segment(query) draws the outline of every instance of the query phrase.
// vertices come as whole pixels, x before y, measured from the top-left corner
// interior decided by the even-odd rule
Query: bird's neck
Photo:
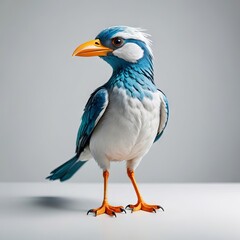
[[[114,69],[113,73],[110,79],[107,84],[110,88],[114,88],[115,87],[125,89],[127,94],[132,97],[137,98],[141,101],[144,97],[151,98],[152,98],[152,93],[157,91],[157,89],[154,83],[153,74],[153,68],[152,61],[150,62],[140,62],[137,64],[133,64],[121,67],[121,68]]]
[[[121,59],[116,65],[112,65],[113,69],[113,76],[116,75],[118,75],[124,73],[131,73],[136,76],[140,74],[142,74],[148,79],[152,82],[154,82],[154,81],[153,60],[151,55],[147,52],[147,54],[145,51],[145,54],[143,58],[138,60],[136,63],[130,63],[125,61],[121,61]]]

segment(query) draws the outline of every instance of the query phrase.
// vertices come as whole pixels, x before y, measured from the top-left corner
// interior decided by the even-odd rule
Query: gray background
[[[137,169],[137,178],[143,182],[231,182],[240,180],[240,150],[239,145],[240,139],[239,120],[240,45],[240,1],[77,1],[4,1],[0,0],[0,169],[0,181],[43,181],[50,171],[74,155],[75,140],[83,108],[91,92],[110,77],[111,69],[107,64],[98,58],[72,58],[71,55],[76,46],[95,37],[102,29],[114,25],[127,25],[145,28],[152,36],[155,59],[155,83],[168,95],[171,111],[169,125],[161,140],[155,144]],[[95,161],[90,161],[69,181],[86,182],[98,182],[102,180],[101,172]],[[120,182],[128,181],[124,163],[112,164],[111,181]]]

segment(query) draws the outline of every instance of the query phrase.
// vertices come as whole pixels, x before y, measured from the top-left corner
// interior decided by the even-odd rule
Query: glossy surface
[[[117,218],[104,215],[97,217],[90,215],[86,215],[88,210],[102,203],[102,184],[84,184],[49,182],[47,183],[0,183],[0,239],[8,240],[13,239],[50,239],[54,240],[67,239],[77,240],[82,239],[112,239],[116,240],[125,239],[154,239],[171,240],[182,239],[186,240],[215,239],[222,240],[228,239],[235,240],[240,239],[240,209],[239,205],[240,199],[240,184],[139,184],[139,187],[147,202],[154,202],[164,207],[164,213],[160,210],[156,213],[138,212],[123,214],[117,214]],[[113,205],[121,205],[125,206],[131,202],[135,202],[136,200],[131,184],[115,184],[109,183],[109,203]]]

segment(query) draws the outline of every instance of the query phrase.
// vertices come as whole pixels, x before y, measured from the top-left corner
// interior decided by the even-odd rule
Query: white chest
[[[159,119],[160,99],[158,93],[153,93],[153,99],[145,98],[141,101],[135,98],[128,97],[124,89],[114,88],[110,95],[109,104],[103,116],[96,127],[91,138],[90,145],[90,149],[95,159],[99,157],[103,158],[104,156],[110,160],[128,160],[141,157],[148,151],[156,136],[159,123]]]

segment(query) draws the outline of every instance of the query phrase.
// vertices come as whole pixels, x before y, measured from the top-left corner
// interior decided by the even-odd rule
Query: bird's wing
[[[160,119],[158,131],[157,135],[154,141],[155,142],[160,138],[167,124],[169,115],[169,109],[167,97],[165,95],[161,90],[157,90],[159,91],[160,99],[161,99],[160,106]]]
[[[77,156],[81,156],[80,155],[88,144],[92,133],[97,124],[103,115],[108,105],[109,100],[108,97],[108,92],[105,88],[101,87],[101,88],[96,89],[91,95],[84,109],[84,112],[82,117],[80,126],[78,131],[76,143],[76,150]]]

